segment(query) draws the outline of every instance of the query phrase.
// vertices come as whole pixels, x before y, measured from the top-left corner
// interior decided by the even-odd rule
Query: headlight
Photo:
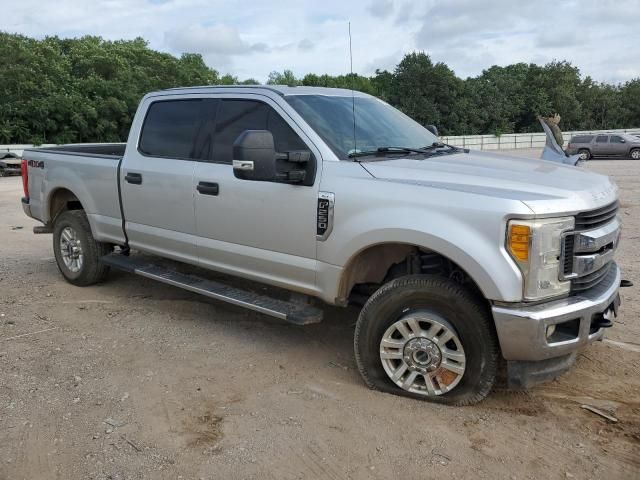
[[[571,282],[559,280],[562,233],[573,229],[575,224],[573,216],[558,218],[531,220],[512,220],[508,222],[507,237],[507,249],[523,274],[524,282],[524,287],[523,291],[525,300],[537,300],[560,295],[569,292]]]

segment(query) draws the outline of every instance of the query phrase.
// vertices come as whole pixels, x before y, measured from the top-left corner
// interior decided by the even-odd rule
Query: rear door
[[[207,267],[302,291],[311,291],[315,288],[316,254],[316,215],[321,164],[319,152],[300,129],[277,103],[268,97],[256,94],[245,94],[240,97],[232,95],[220,95],[215,120],[214,140],[209,161],[197,163],[194,181],[201,191],[196,193],[195,206],[200,262]],[[276,151],[311,150],[316,173],[310,185],[296,185],[267,181],[252,181],[239,179],[234,176],[232,165],[232,144],[244,130],[270,130],[274,137]]]
[[[195,143],[205,112],[212,102],[202,98],[171,98],[154,97],[147,99],[148,108],[137,144],[128,143],[120,180],[127,235],[131,247],[168,257],[197,264],[196,234],[193,175],[198,156]]]

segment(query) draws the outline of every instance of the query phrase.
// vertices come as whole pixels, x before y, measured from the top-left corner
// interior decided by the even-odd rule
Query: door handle
[[[142,175],[138,173],[127,173],[125,177],[125,181],[131,184],[141,185],[142,181]]]
[[[219,193],[219,187],[218,183],[206,182],[199,182],[196,189],[200,194],[217,196]]]

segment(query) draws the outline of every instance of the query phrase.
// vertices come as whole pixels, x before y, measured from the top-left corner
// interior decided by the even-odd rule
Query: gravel
[[[18,177],[0,178],[0,345],[0,479],[35,479],[244,478],[248,479],[429,478],[640,478],[640,353],[631,347],[640,345],[640,242],[640,161],[589,162],[587,168],[613,176],[620,187],[624,233],[618,257],[625,277],[635,281],[635,287],[623,289],[621,315],[606,336],[613,342],[601,342],[583,350],[575,368],[561,378],[526,392],[495,391],[480,406],[451,408],[370,391],[358,375],[352,352],[354,309],[327,308],[325,321],[317,326],[298,327],[198,297],[194,294],[115,271],[104,284],[83,289],[64,282],[53,260],[50,235],[32,235],[34,222],[24,216],[20,206],[21,183]],[[587,403],[617,418],[616,425],[580,407]]]

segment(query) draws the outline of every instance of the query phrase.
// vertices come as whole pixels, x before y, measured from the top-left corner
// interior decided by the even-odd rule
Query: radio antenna
[[[353,127],[353,134],[354,148],[354,152],[357,151],[356,134],[356,127],[355,104],[354,81],[353,68],[352,45],[350,22],[348,23],[349,43],[350,67],[350,82],[352,97],[352,105]]]

